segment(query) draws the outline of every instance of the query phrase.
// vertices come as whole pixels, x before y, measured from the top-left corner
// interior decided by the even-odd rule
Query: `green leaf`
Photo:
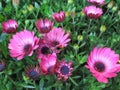
[[[2,33],[0,36],[0,42],[2,42],[6,39],[7,35],[6,33]]]

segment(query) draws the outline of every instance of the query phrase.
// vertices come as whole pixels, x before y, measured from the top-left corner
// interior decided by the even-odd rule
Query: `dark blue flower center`
[[[96,62],[94,65],[95,70],[99,72],[103,72],[105,69],[105,65],[101,62]]]
[[[54,47],[60,43],[57,41],[53,41],[52,44],[53,48]]]
[[[61,67],[60,72],[64,75],[65,75],[69,74],[70,70],[69,67],[64,65],[64,66]]]
[[[42,54],[49,54],[49,50],[50,51],[48,47],[44,46],[44,48],[43,46],[41,50]]]
[[[4,70],[5,66],[6,65],[0,64],[0,71]]]
[[[50,66],[47,70],[47,72],[48,74],[53,72],[53,66]]]
[[[39,75],[39,73],[37,71],[33,70],[30,72],[29,73],[29,77],[33,79],[37,78]]]
[[[31,44],[28,44],[24,46],[24,52],[27,54],[29,54],[32,48]]]
[[[9,27],[8,29],[10,32],[15,30],[15,28],[13,27]]]

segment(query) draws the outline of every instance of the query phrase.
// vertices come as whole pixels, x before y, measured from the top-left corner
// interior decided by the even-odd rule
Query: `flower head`
[[[2,23],[2,26],[3,32],[8,33],[8,34],[15,33],[18,27],[18,23],[14,20],[11,19],[7,21]]]
[[[4,70],[5,68],[5,62],[2,60],[0,63],[0,72]]]
[[[17,58],[19,60],[23,59],[25,55],[26,57],[26,55],[31,56],[33,54],[33,50],[37,49],[39,45],[38,46],[39,40],[35,35],[34,37],[34,32],[31,32],[27,30],[23,30],[25,31],[21,31],[17,33],[14,35],[13,36],[11,40],[10,38],[10,42],[8,47],[10,50],[10,56],[13,57]]]
[[[103,13],[102,9],[100,8],[95,7],[97,6],[86,6],[83,10],[84,14],[88,17],[91,18],[99,18]]]
[[[45,41],[49,46],[50,44],[51,48],[61,48],[66,47],[68,42],[70,41],[69,34],[70,33],[65,33],[65,31],[61,28],[53,28],[52,31],[51,31],[47,34],[46,35],[44,38]]]
[[[41,58],[41,62],[38,64],[40,64],[40,68],[42,72],[42,74],[51,74],[55,73],[55,69],[57,61],[57,58],[55,53],[51,54],[52,55],[49,54],[48,56]]]
[[[33,80],[34,80],[40,76],[40,70],[39,66],[33,67],[35,66],[28,66],[26,69],[26,73],[27,77],[28,77]]]
[[[120,65],[118,64],[117,64],[119,59],[119,55],[114,53],[116,52],[107,47],[103,47],[105,48],[101,47],[99,48],[95,47],[91,52],[88,58],[86,68],[88,68],[94,77],[96,77],[96,79],[100,82],[106,83],[108,82],[108,78],[111,78],[117,76],[117,75],[116,73],[120,71]]]
[[[52,51],[49,45],[48,45],[43,41],[45,40],[40,40],[39,42],[39,46],[37,50],[36,51],[37,55],[37,59],[40,59],[47,56],[52,53]]]
[[[55,21],[60,22],[64,21],[65,17],[65,12],[63,11],[58,12],[60,13],[54,13],[52,17]]]
[[[67,80],[69,76],[73,75],[71,73],[73,69],[72,66],[72,62],[65,63],[67,62],[64,60],[63,60],[57,64],[56,72],[58,77],[58,80],[63,79],[63,80]]]
[[[46,18],[45,20],[41,19],[39,19],[39,20],[35,22],[36,27],[40,33],[43,33],[41,34],[47,33],[52,30],[54,23],[50,21],[50,20]]]
[[[105,0],[89,0],[87,1],[93,4],[99,5],[103,5],[105,2]]]

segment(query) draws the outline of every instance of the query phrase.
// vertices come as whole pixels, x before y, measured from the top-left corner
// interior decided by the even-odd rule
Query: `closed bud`
[[[18,5],[20,1],[18,0],[12,0],[12,3],[14,7],[18,6]]]
[[[112,9],[113,12],[117,11],[118,7],[116,6],[115,5]]]
[[[118,14],[120,17],[120,11],[119,9]]]
[[[74,19],[76,13],[74,12],[76,11],[71,11],[70,14]]]
[[[72,4],[73,2],[73,0],[68,0],[68,4]]]
[[[80,14],[80,16],[84,17],[85,15],[83,11],[81,11]]]
[[[76,50],[80,49],[79,48],[78,44],[76,44],[72,47]]]
[[[78,35],[77,39],[79,40],[77,41],[82,41],[83,40],[83,36],[82,35]]]
[[[108,3],[107,7],[110,8],[112,8],[115,2],[113,0],[109,3]]]
[[[32,11],[34,9],[33,4],[32,6],[31,4],[27,7],[28,11]]]
[[[103,24],[100,28],[101,33],[102,32],[105,32],[106,30],[106,26],[104,25]]]
[[[69,11],[65,12],[65,16],[68,17],[69,16],[69,12],[67,12]]]

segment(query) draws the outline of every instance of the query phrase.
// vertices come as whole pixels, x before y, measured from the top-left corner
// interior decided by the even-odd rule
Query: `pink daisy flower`
[[[2,26],[3,32],[8,33],[8,34],[15,33],[18,27],[18,23],[14,20],[11,19],[7,21],[2,23]]]
[[[57,57],[55,53],[51,54],[52,55],[49,54],[48,56],[41,58],[41,60],[39,64],[40,66],[40,68],[42,72],[42,74],[51,74],[55,73],[55,69],[57,61]]]
[[[93,4],[99,5],[103,5],[105,2],[105,0],[89,0],[87,1]]]
[[[35,22],[36,27],[40,33],[44,34],[47,33],[52,30],[54,23],[50,21],[50,20],[46,18],[45,20],[41,19],[39,19],[39,20]]]
[[[103,47],[105,48],[101,47],[99,48],[95,47],[91,52],[88,58],[88,59],[87,63],[86,68],[88,68],[92,74],[99,82],[108,83],[108,78],[116,77],[117,75],[116,73],[120,71],[120,65],[118,64],[117,64],[119,59],[119,55],[114,53],[116,52],[107,47]]]
[[[71,73],[73,69],[72,66],[72,62],[65,63],[67,62],[64,60],[63,60],[57,64],[56,72],[57,74],[58,80],[64,79],[62,80],[66,80],[70,77],[69,76],[73,75]]]
[[[63,11],[58,12],[60,13],[54,13],[52,17],[55,21],[60,22],[64,21],[65,17],[65,12]]]
[[[57,48],[62,48],[67,46],[69,44],[67,44],[71,39],[69,37],[69,33],[65,33],[65,31],[61,28],[53,28],[52,31],[51,31],[47,34],[46,35],[44,38],[45,42],[49,45],[52,46],[50,47],[54,49]]]
[[[31,56],[33,54],[33,50],[37,49],[39,45],[38,46],[39,40],[35,35],[34,37],[34,32],[31,32],[27,30],[25,30],[20,32],[19,32],[14,35],[13,36],[11,40],[10,38],[10,42],[8,47],[10,50],[10,56],[18,59],[19,60],[23,59],[25,55],[26,57],[26,55]]]
[[[39,46],[36,51],[37,55],[37,59],[40,59],[49,55],[50,54],[52,54],[52,50],[51,50],[50,46],[45,43],[44,40],[40,40],[39,42]]]
[[[102,9],[100,8],[95,7],[97,6],[86,6],[83,10],[83,11],[87,17],[92,18],[99,18],[103,13]]]
[[[35,66],[28,66],[26,69],[26,76],[33,80],[34,80],[40,76],[40,70],[39,66],[33,67]]]

